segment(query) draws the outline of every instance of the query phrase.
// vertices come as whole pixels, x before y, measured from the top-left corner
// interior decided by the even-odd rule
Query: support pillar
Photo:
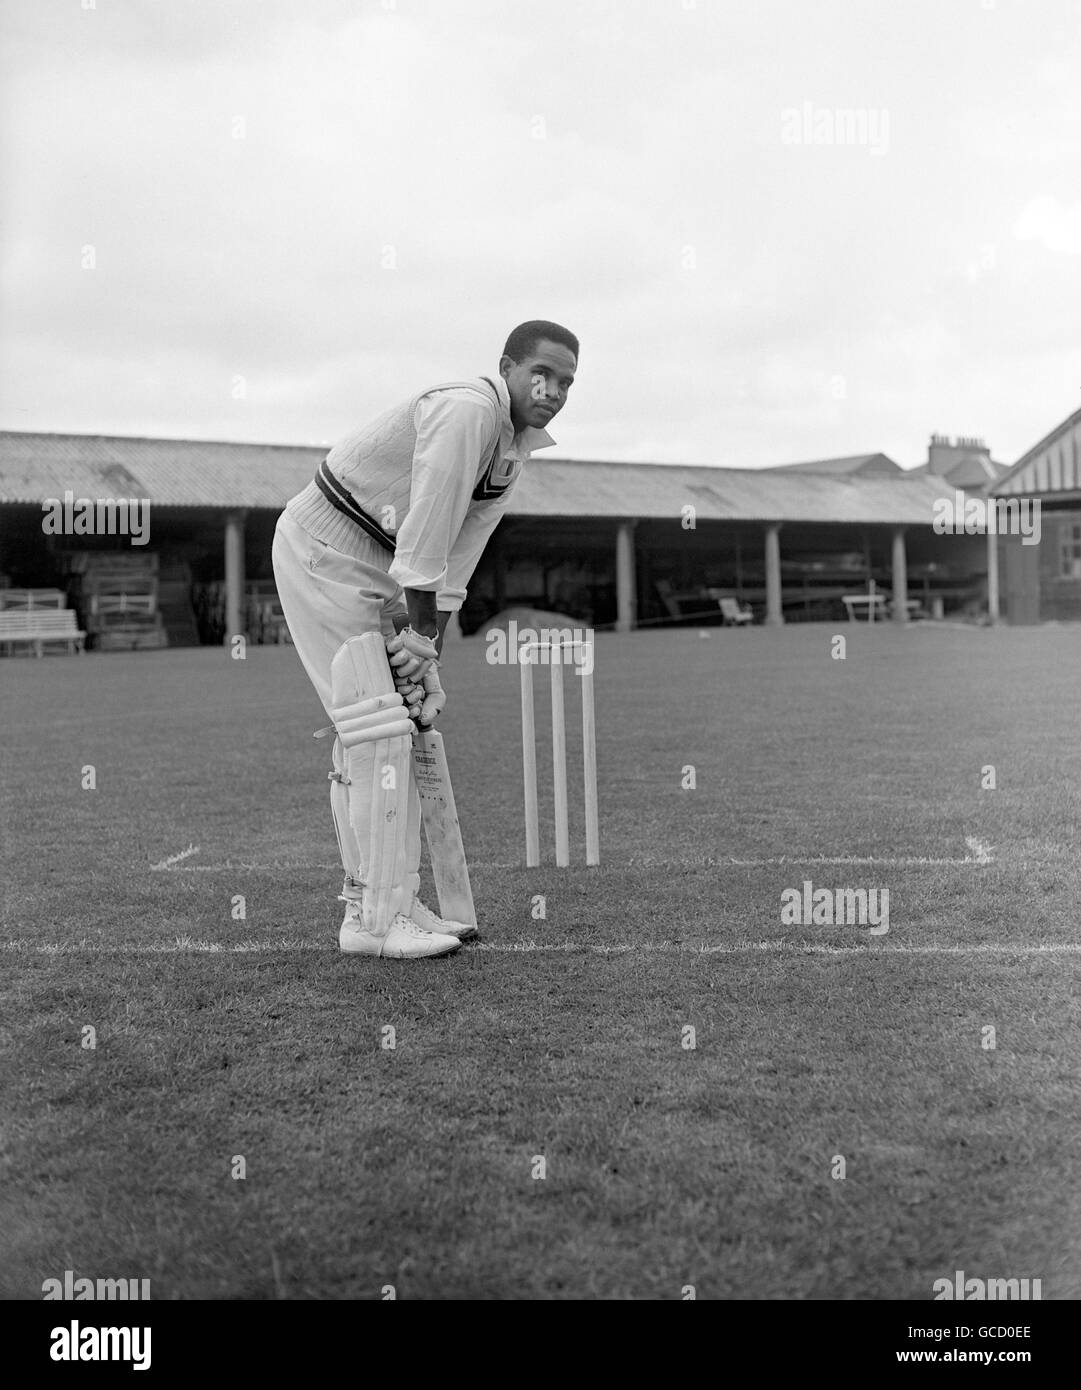
[[[634,542],[636,522],[620,522],[616,539],[616,589],[617,609],[616,632],[629,632],[634,629],[637,619],[636,563]]]
[[[225,623],[224,644],[229,645],[234,637],[245,632],[244,588],[245,582],[245,511],[234,511],[227,514],[225,525],[224,552],[225,586]]]
[[[893,616],[895,622],[905,625],[908,621],[908,613],[907,562],[905,540],[905,527],[894,527],[892,538],[892,559],[891,568],[892,582]]]
[[[997,526],[993,529],[988,525],[987,534],[988,601],[989,620],[993,624],[1000,620],[999,558]]]
[[[774,523],[766,526],[765,539],[766,615],[764,620],[767,625],[783,625],[782,591],[779,536],[780,523]]]

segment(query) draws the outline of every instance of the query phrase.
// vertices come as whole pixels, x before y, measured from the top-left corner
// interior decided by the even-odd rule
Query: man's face
[[[511,400],[511,416],[516,432],[530,426],[543,429],[566,402],[567,394],[574,380],[576,361],[574,354],[564,345],[541,338],[533,351],[519,363],[504,354],[500,362],[500,372],[507,384]]]

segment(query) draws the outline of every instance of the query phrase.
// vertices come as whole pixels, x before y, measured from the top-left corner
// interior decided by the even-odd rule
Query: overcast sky
[[[931,431],[985,436],[996,458],[1010,463],[1081,403],[1081,10],[1079,0],[544,0],[2,0],[0,428],[324,444],[425,385],[494,370],[508,329],[527,317],[558,319],[582,339],[578,382],[553,431],[556,456],[751,466],[882,450],[907,467],[923,461]]]

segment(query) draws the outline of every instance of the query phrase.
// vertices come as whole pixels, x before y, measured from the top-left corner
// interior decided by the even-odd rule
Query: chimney
[[[982,438],[971,436],[958,436],[956,441],[951,441],[950,436],[937,434],[931,435],[928,453],[928,471],[934,475],[945,476],[964,460],[974,458],[984,461],[990,466],[990,450]]]

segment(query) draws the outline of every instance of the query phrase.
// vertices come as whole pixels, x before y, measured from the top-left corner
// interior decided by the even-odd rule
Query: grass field
[[[149,1277],[153,1298],[382,1298],[576,1298],[744,1298],[929,1299],[937,1277],[1040,1277],[1044,1299],[1081,1297],[1078,1083],[1081,1057],[1081,633],[1076,627],[998,630],[846,626],[847,659],[831,659],[832,627],[597,638],[602,867],[524,870],[516,670],[487,666],[480,638],[449,644],[444,729],[471,861],[483,938],[447,960],[401,964],[338,955],[339,873],[327,798],[325,717],[291,648],[253,648],[244,662],[213,650],[4,661],[3,1123],[0,1296],[38,1299],[47,1277]],[[781,925],[781,891],[803,885],[889,888],[891,929]],[[572,773],[572,847],[582,861],[581,793]],[[539,734],[546,728],[547,696],[538,679]]]

